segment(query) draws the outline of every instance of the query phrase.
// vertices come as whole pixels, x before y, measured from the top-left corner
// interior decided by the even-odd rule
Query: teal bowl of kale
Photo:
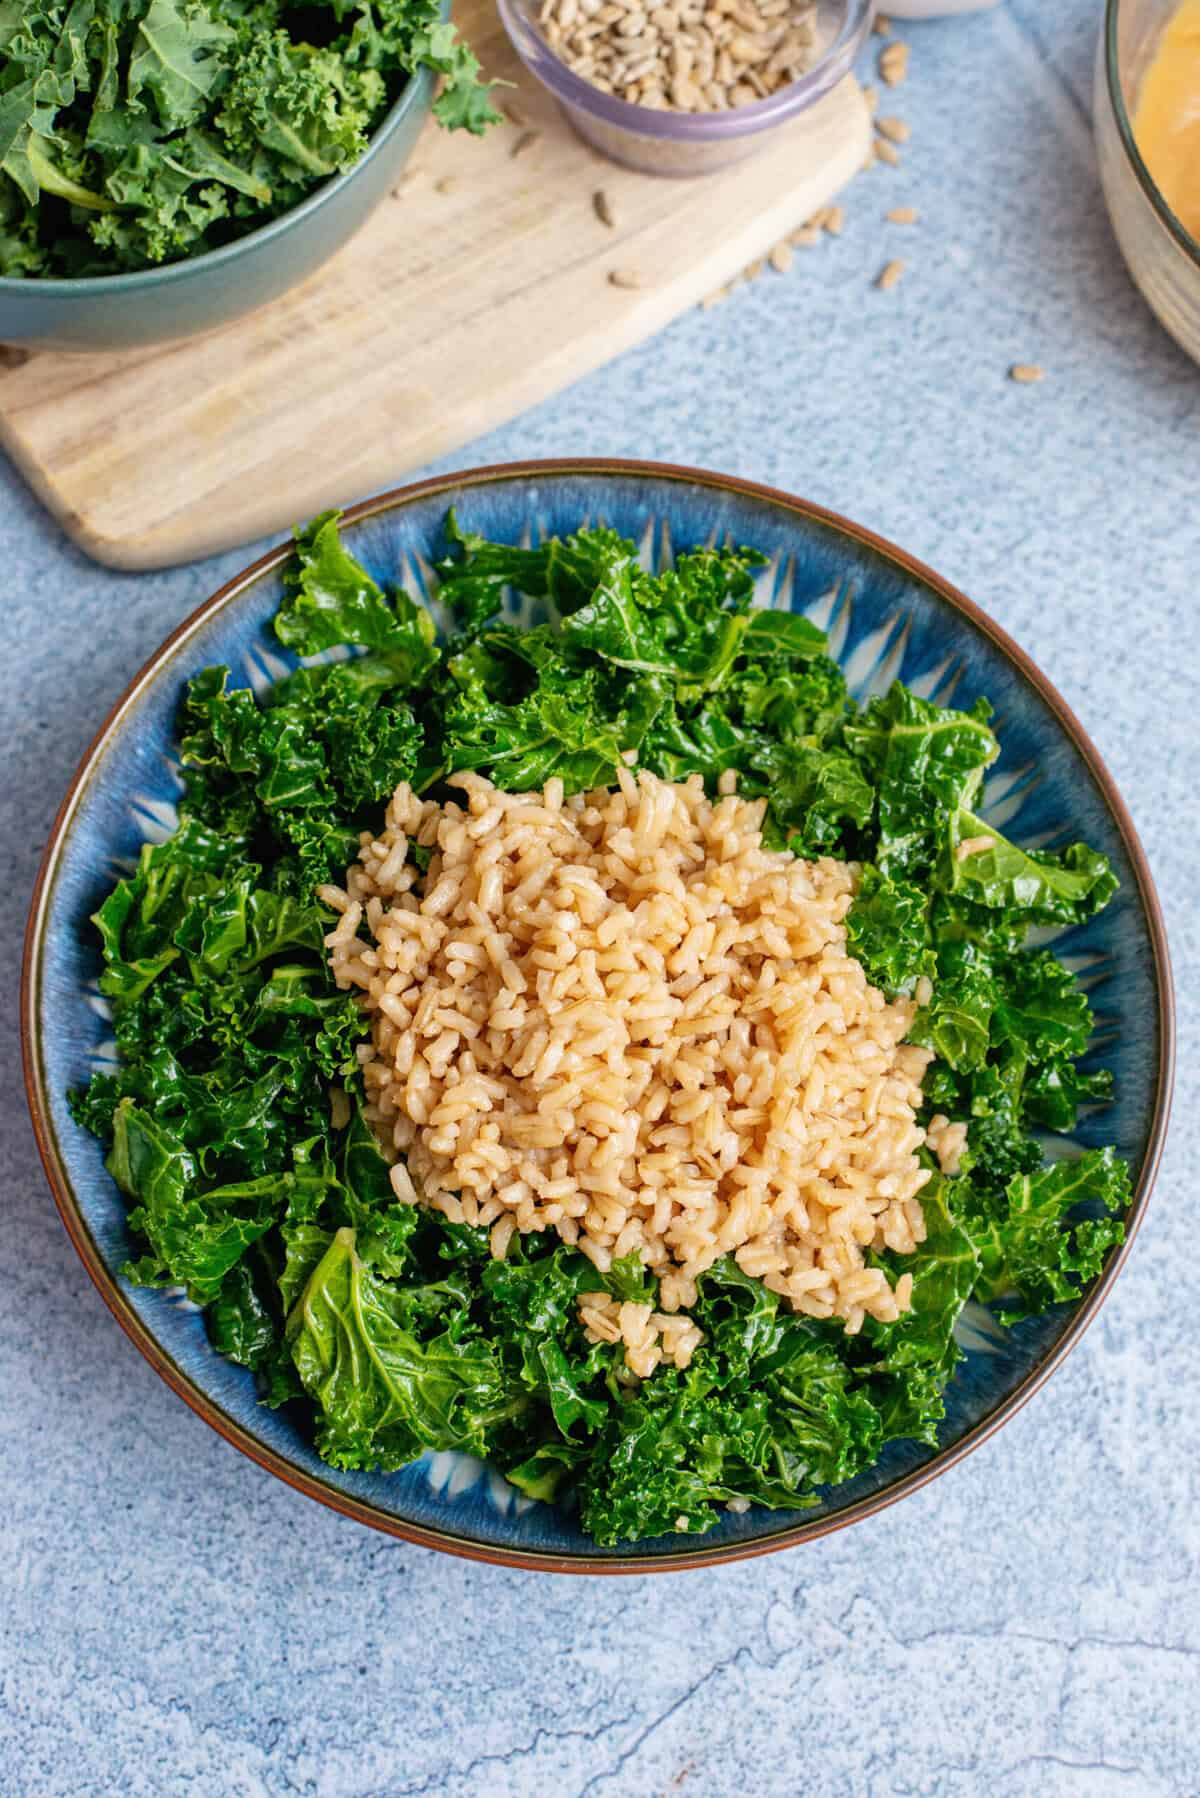
[[[51,0],[0,14],[0,341],[34,348],[85,351],[121,350],[210,331],[265,304],[312,274],[343,245],[396,183],[431,110],[443,125],[481,131],[492,116],[474,57],[454,38],[438,0],[377,0],[358,8],[330,0],[292,8],[273,0],[150,0],[74,7]]]
[[[1048,680],[983,611],[893,545],[807,501],[718,475],[638,463],[556,462],[450,474],[315,521],[207,601],[137,675],[84,758],[50,836],[28,927],[22,1015],[30,1106],[47,1174],[69,1235],[117,1320],[170,1385],[226,1439],[293,1487],[371,1526],[444,1550],[536,1568],[600,1573],[694,1566],[794,1545],[867,1517],[943,1473],[1002,1425],[1060,1365],[1113,1287],[1148,1201],[1169,1111],[1173,1034],[1168,954],[1151,876],[1126,809],[1088,736]],[[1080,1392],[1073,1430],[1124,1399],[1111,1387]],[[841,896],[796,922],[796,887]],[[864,997],[887,1042],[849,1011]]]

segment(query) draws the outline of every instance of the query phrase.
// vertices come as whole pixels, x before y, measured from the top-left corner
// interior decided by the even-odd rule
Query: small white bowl
[[[959,15],[988,9],[998,4],[1000,0],[885,0],[883,9],[890,18],[909,20],[921,20]]]

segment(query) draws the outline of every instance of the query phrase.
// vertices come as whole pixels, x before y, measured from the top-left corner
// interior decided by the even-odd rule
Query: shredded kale
[[[193,256],[231,241],[297,204],[320,182],[358,162],[371,134],[415,70],[427,68],[442,79],[434,114],[445,125],[480,132],[495,119],[476,59],[443,18],[439,0],[313,0],[302,6],[267,0],[0,0],[0,274],[10,277],[66,277],[131,271]]]
[[[999,752],[986,709],[944,710],[900,687],[857,709],[820,633],[803,618],[753,610],[753,551],[700,549],[651,576],[613,531],[592,529],[527,550],[489,543],[449,522],[439,590],[457,629],[439,646],[428,614],[400,590],[384,591],[341,544],[332,513],[300,532],[275,633],[303,658],[346,644],[357,654],[302,666],[259,700],[212,667],[191,681],[179,719],[185,776],[178,829],[113,890],[96,917],[121,1058],[72,1099],[77,1118],[105,1141],[139,1251],[130,1280],[185,1288],[204,1305],[213,1346],[256,1372],[264,1402],[305,1405],[321,1455],[339,1468],[399,1468],[428,1449],[461,1448],[486,1457],[528,1496],[577,1505],[583,1528],[600,1543],[710,1528],[728,1502],[794,1508],[866,1469],[896,1437],[934,1444],[956,1362],[955,1322],[970,1296],[1010,1319],[1075,1299],[1122,1238],[1129,1170],[1110,1148],[1046,1162],[1037,1132],[1071,1133],[1079,1108],[1109,1098],[1108,1072],[1085,1066],[1092,1015],[1072,972],[1047,948],[1026,946],[1031,925],[1084,921],[1116,887],[1104,858],[1080,844],[1054,854],[1011,844],[978,815],[983,774]],[[970,1143],[953,1178],[934,1169],[921,1197],[928,1235],[914,1256],[878,1255],[890,1278],[913,1274],[913,1306],[891,1325],[868,1319],[859,1335],[794,1314],[726,1257],[700,1280],[695,1315],[705,1337],[690,1366],[633,1380],[618,1345],[587,1342],[577,1300],[601,1279],[581,1253],[550,1236],[515,1237],[503,1262],[491,1259],[486,1234],[399,1201],[361,1108],[359,1010],[330,982],[321,941],[330,923],[315,888],[340,874],[400,779],[429,789],[450,769],[477,768],[511,791],[560,777],[570,791],[611,782],[626,751],[667,779],[737,769],[741,791],[767,797],[767,839],[803,855],[831,853],[861,864],[848,942],[877,986],[922,997],[911,1036],[937,1054],[925,1079],[925,1110],[968,1122]],[[654,1303],[658,1284],[635,1256],[616,1262],[601,1282],[618,1299]],[[547,603],[549,622],[521,632],[503,619],[510,587]]]

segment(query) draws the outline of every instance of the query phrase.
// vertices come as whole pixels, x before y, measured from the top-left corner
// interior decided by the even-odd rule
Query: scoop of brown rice
[[[327,941],[338,986],[361,989],[372,1032],[360,1051],[371,1122],[392,1155],[395,1192],[490,1231],[493,1253],[503,1256],[513,1233],[553,1229],[605,1272],[614,1258],[634,1252],[660,1277],[659,1314],[583,1298],[588,1331],[624,1340],[636,1372],[664,1358],[686,1363],[700,1335],[665,1326],[695,1301],[697,1278],[724,1254],[802,1312],[859,1329],[866,1315],[890,1322],[911,1304],[911,1275],[892,1285],[866,1258],[872,1247],[910,1253],[923,1238],[920,1085],[929,1054],[904,1042],[914,1007],[904,998],[889,1003],[847,951],[844,918],[853,896],[857,869],[830,859],[808,861],[762,847],[764,804],[727,792],[710,801],[698,776],[678,785],[622,769],[618,787],[565,799],[557,779],[540,793],[506,794],[473,773],[452,777],[466,802],[440,805],[398,787],[379,837],[365,836],[345,888],[323,887],[321,897],[342,915]],[[433,851],[423,878],[408,853],[412,842]]]

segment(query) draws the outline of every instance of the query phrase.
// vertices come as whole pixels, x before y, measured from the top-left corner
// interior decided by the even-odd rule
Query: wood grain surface
[[[352,501],[495,427],[655,332],[757,258],[849,181],[867,155],[871,129],[861,93],[852,76],[754,157],[721,174],[680,181],[637,174],[602,159],[575,136],[550,99],[518,65],[488,0],[468,0],[460,22],[491,73],[510,81],[528,125],[499,127],[482,142],[428,127],[396,192],[334,260],[291,295],[207,338],[109,356],[0,352],[0,441],[49,509],[85,552],[111,566],[140,569],[172,565],[282,530],[325,505]],[[616,225],[603,225],[592,202],[601,187],[610,200]],[[635,273],[637,286],[614,285],[614,271]]]

